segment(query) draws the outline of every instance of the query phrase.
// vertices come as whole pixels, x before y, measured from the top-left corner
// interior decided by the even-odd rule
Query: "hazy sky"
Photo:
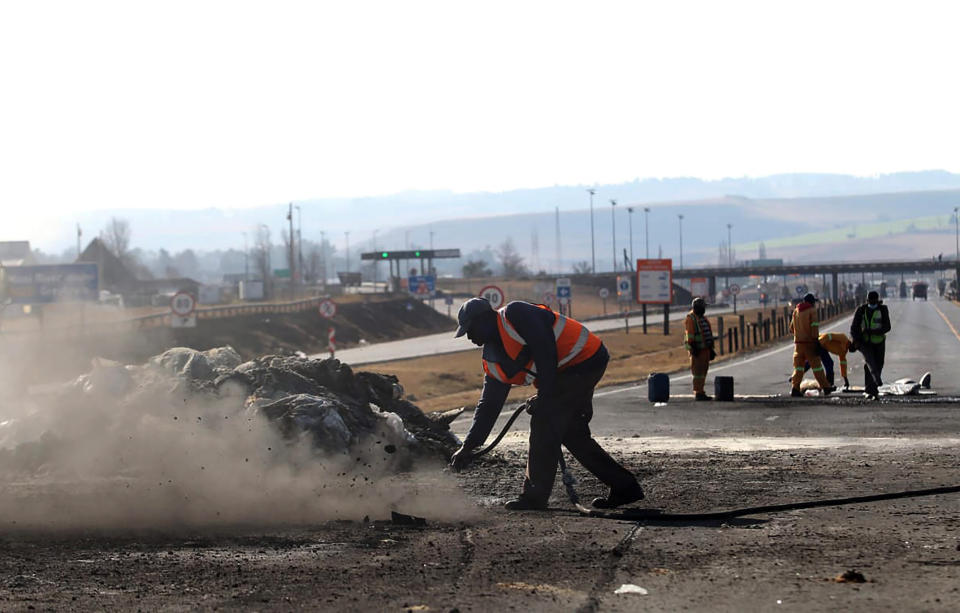
[[[957,5],[950,2],[490,2],[284,2],[142,1],[1,2],[0,7],[0,203],[15,215],[0,233],[24,233],[46,223],[71,223],[69,210],[123,207],[240,207],[320,197],[384,194],[410,188],[467,191],[630,180],[636,177],[693,176],[708,178],[804,171],[861,174],[939,168],[960,172]]]

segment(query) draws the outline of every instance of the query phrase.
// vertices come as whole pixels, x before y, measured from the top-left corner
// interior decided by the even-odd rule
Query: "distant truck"
[[[920,298],[927,301],[927,294],[928,286],[926,283],[918,282],[913,285],[913,291],[912,296],[913,300]]]

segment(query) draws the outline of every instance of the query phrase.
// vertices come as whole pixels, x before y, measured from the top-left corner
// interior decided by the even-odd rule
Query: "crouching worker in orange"
[[[606,368],[610,356],[602,342],[581,323],[553,311],[547,306],[515,301],[495,311],[485,298],[471,298],[460,307],[456,337],[466,335],[471,342],[482,347],[482,365],[485,373],[481,398],[474,413],[474,421],[460,449],[451,458],[452,467],[457,471],[470,463],[474,451],[484,443],[501,411],[512,385],[534,384],[538,389],[530,422],[529,448],[526,474],[519,497],[504,504],[508,510],[545,510],[554,484],[562,445],[588,470],[611,489],[608,496],[594,499],[593,507],[612,508],[644,499],[644,493],[635,476],[611,457],[591,435],[589,424],[593,415],[593,393]]]
[[[826,377],[831,386],[831,391],[836,390],[834,366],[830,354],[838,355],[841,375],[843,379],[845,388],[849,388],[847,357],[847,353],[857,351],[856,347],[848,337],[841,333],[830,332],[819,335],[819,347],[818,352],[825,370]],[[810,368],[809,363],[805,366],[805,370]]]
[[[823,395],[829,395],[831,386],[825,375],[823,366],[818,352],[819,342],[819,324],[817,312],[815,305],[817,298],[811,293],[807,293],[794,310],[789,327],[794,336],[795,348],[793,359],[794,372],[791,381],[792,387],[791,396],[800,398],[803,394],[799,388],[805,371],[805,364],[809,363]]]
[[[693,381],[693,389],[696,401],[708,401],[713,399],[705,391],[704,387],[710,361],[716,357],[712,332],[709,322],[705,317],[706,304],[702,297],[696,297],[692,302],[692,310],[687,313],[684,325],[684,346],[690,354],[690,365]]]

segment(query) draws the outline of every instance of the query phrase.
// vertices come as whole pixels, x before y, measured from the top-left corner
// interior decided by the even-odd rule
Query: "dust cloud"
[[[437,520],[462,519],[474,512],[452,477],[443,474],[440,460],[417,461],[411,470],[409,455],[392,449],[388,429],[351,445],[347,452],[323,453],[308,434],[288,439],[251,404],[244,391],[228,386],[215,397],[195,393],[165,376],[152,376],[149,365],[135,368],[97,360],[87,376],[54,385],[47,365],[57,361],[7,342],[0,351],[0,493],[0,525],[6,530],[171,530],[209,526],[266,526],[302,525],[336,519],[387,518],[392,510]],[[126,389],[120,370],[137,373],[135,389]],[[84,353],[76,347],[61,347],[62,352]]]

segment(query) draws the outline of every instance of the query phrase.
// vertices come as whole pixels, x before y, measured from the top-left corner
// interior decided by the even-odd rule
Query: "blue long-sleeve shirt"
[[[516,301],[508,304],[506,308],[506,317],[526,343],[515,360],[508,357],[499,337],[484,344],[483,349],[483,359],[499,364],[508,378],[517,375],[532,358],[536,368],[538,405],[546,408],[556,395],[558,355],[553,327],[556,318],[554,313],[526,302]],[[485,375],[481,397],[475,410],[473,423],[463,444],[469,447],[478,447],[484,443],[501,411],[512,386]],[[589,367],[590,359],[572,368]],[[601,346],[602,353],[606,355],[606,350]]]

